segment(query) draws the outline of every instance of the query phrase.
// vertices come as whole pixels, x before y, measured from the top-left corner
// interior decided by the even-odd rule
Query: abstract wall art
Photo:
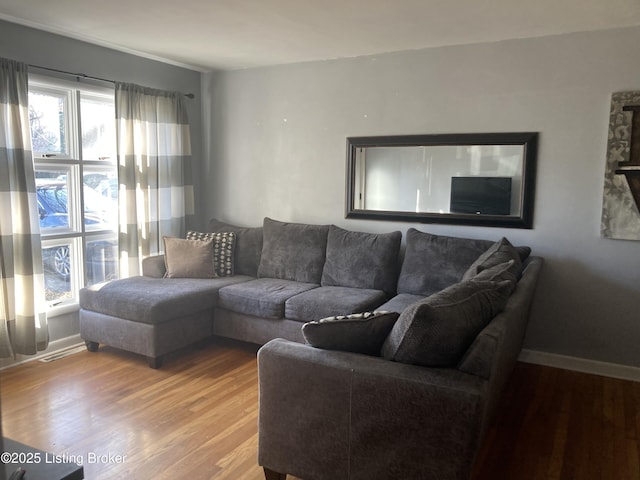
[[[640,91],[628,91],[612,93],[605,172],[603,201],[601,223],[601,235],[606,238],[630,240],[640,240]]]

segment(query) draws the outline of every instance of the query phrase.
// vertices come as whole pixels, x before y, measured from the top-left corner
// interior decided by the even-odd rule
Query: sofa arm
[[[468,478],[478,449],[486,380],[451,369],[435,369],[391,362],[381,358],[350,353],[317,349],[310,346],[278,339],[265,344],[258,353],[260,403],[259,418],[259,464],[272,471],[290,474],[306,479],[384,479],[413,478],[446,480]]]
[[[166,271],[166,267],[163,254],[143,258],[142,263],[142,272],[143,276],[155,278],[161,278],[165,275]]]

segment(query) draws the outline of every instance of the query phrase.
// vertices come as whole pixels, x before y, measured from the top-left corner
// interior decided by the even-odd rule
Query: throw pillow
[[[499,264],[507,262],[510,260],[514,261],[511,271],[519,278],[522,272],[522,261],[517,249],[504,237],[496,242],[487,250],[478,257],[471,265],[464,274],[462,279],[467,280],[474,277],[481,271]]]
[[[504,309],[511,289],[511,281],[493,282],[469,280],[449,287],[405,309],[392,329],[382,348],[382,356],[389,360],[405,363],[436,367],[446,367],[456,365],[476,337],[491,320],[496,315]]]
[[[235,233],[231,232],[213,233],[207,233],[188,231],[186,238],[192,240],[199,240],[204,241],[209,240],[213,240],[213,258],[217,277],[231,276],[234,275],[234,259]]]
[[[251,228],[235,226],[212,218],[209,223],[209,231],[216,233],[225,232],[232,232],[236,234],[235,250],[234,257],[234,273],[240,275],[246,275],[256,277],[261,256],[263,243],[263,227],[255,227]]]
[[[512,287],[509,293],[510,294],[515,290],[518,280],[518,278],[514,272],[514,266],[515,262],[513,259],[508,261],[491,267],[481,271],[472,278],[473,280],[480,281],[491,281],[496,282],[505,281],[505,280],[510,282]]]
[[[302,326],[302,332],[306,342],[315,347],[330,350],[338,350],[379,356],[382,345],[399,316],[396,312],[375,311],[343,316],[330,317],[307,323]]]
[[[410,227],[406,235],[406,251],[399,278],[397,288],[398,293],[403,293],[428,296],[460,281],[464,273],[479,255],[492,245],[492,241],[443,236],[422,232]]]
[[[531,252],[531,248],[527,246],[516,246],[515,248],[520,258],[521,262],[525,262],[526,259],[530,256]]]
[[[318,225],[280,222],[266,217],[263,224],[263,246],[261,259],[258,271],[258,277],[264,277],[295,281],[306,283],[320,284],[326,254],[327,238],[329,225]]]
[[[381,234],[373,234],[346,230],[331,224],[328,235],[326,257],[321,282],[321,286],[343,286],[369,289],[382,290],[390,296],[395,293],[397,280],[398,258],[402,234],[398,231]]]
[[[164,256],[166,268],[165,278],[212,278],[216,277],[213,258],[213,241],[189,240],[164,236],[163,239],[165,248],[165,252]]]

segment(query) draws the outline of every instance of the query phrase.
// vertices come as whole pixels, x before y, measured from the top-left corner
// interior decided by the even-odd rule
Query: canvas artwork
[[[604,185],[603,205],[601,223],[601,235],[606,238],[632,240],[640,240],[640,91],[613,92],[611,103]]]

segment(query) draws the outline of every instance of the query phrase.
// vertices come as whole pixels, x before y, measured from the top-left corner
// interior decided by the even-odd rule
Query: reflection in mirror
[[[387,137],[361,137],[348,139],[347,217],[500,226],[531,228],[537,133],[532,133],[430,135]]]

